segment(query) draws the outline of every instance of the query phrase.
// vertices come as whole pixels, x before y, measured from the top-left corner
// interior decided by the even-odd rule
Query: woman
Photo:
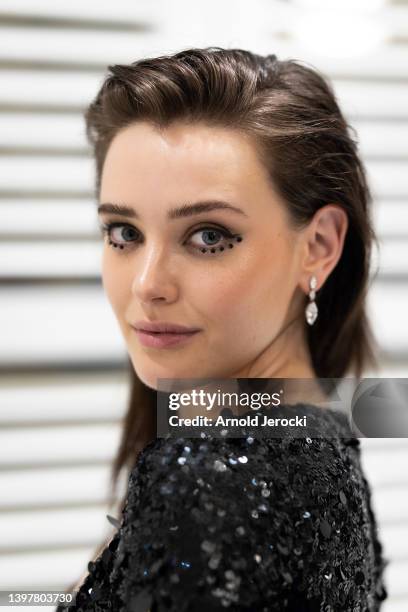
[[[322,390],[317,404],[302,403],[294,393],[291,397],[319,427],[320,438],[269,438],[156,438],[156,402],[160,379],[309,379],[320,389],[318,378],[360,377],[367,364],[376,365],[374,343],[365,310],[371,248],[375,236],[371,224],[370,195],[357,147],[328,83],[315,71],[295,61],[280,61],[273,55],[263,57],[243,50],[209,47],[113,66],[86,114],[87,134],[95,150],[98,210],[104,241],[102,282],[126,343],[131,365],[132,391],[121,444],[113,469],[115,478],[125,465],[131,472],[117,532],[89,570],[76,598],[76,610],[196,611],[209,610],[377,611],[387,594],[383,582],[384,562],[370,499],[370,489],[361,469],[359,440],[350,436],[344,414],[316,405],[326,397]]]

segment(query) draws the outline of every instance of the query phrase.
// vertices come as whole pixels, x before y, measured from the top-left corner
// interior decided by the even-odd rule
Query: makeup
[[[226,250],[226,246],[219,246],[221,247],[202,248],[200,249],[202,253],[214,253],[217,251],[222,251]],[[234,236],[233,239],[237,242],[241,242],[243,238],[242,237],[242,236],[237,235],[239,236]],[[228,242],[228,248],[232,249],[235,245],[230,242],[229,244]]]
[[[152,348],[170,348],[176,345],[189,342],[200,331],[196,331],[187,333],[158,333],[139,330],[133,328],[141,344],[144,346]]]
[[[199,233],[210,232],[214,232],[222,237],[222,243],[218,246],[212,246],[210,243],[206,246],[202,245],[197,246],[193,244],[188,245],[192,248],[204,254],[212,254],[234,248],[233,242],[238,243],[242,241],[243,237],[238,234],[234,234],[226,228],[206,226],[197,229],[189,236]],[[130,228],[134,231],[135,229],[131,225],[115,221],[104,224],[101,224],[100,228],[102,232],[102,235],[106,236],[110,246],[116,249],[127,250],[132,248],[136,244],[140,244],[140,240],[130,239],[132,240],[126,240],[122,243],[114,241],[112,238],[112,232],[118,228]]]

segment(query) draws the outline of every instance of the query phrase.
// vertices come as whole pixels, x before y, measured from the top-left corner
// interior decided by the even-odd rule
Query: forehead
[[[259,161],[254,143],[243,133],[235,130],[196,123],[192,124],[177,122],[161,130],[146,122],[135,122],[119,131],[114,138],[107,152],[102,174],[101,193],[104,197],[114,189],[116,197],[125,197],[128,189],[158,191],[162,189],[186,190],[190,188],[199,189],[220,189],[224,193],[246,193],[266,186],[268,182],[266,169]]]

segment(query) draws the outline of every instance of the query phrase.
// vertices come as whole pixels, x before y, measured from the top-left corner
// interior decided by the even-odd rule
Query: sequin
[[[155,439],[143,450],[129,476],[127,502],[121,516],[112,522],[117,530],[110,543],[96,560],[88,563],[88,575],[79,589],[75,605],[57,607],[57,612],[149,612],[183,612],[226,609],[271,612],[307,610],[313,612],[377,612],[387,596],[382,574],[386,565],[371,506],[370,490],[361,467],[359,442],[354,442],[345,415],[313,406],[299,405],[301,414],[307,410],[308,426],[318,423],[320,432],[326,431],[327,437],[289,438],[255,439],[245,433],[242,438],[212,437]]]
[[[212,555],[208,563],[208,566],[212,569],[217,569],[221,559],[221,555],[219,554],[215,554],[213,555]]]
[[[282,555],[286,556],[289,554],[289,550],[287,546],[281,545],[283,544],[278,543],[277,546],[277,548]]]
[[[232,570],[229,570],[225,571],[225,577],[229,580],[236,580],[237,578],[235,574]]]
[[[329,538],[331,533],[331,527],[327,520],[323,519],[320,523],[320,530],[322,534],[323,534],[325,538]]]
[[[343,491],[341,490],[339,493],[339,497],[342,504],[346,506],[347,504],[347,500],[345,495]]]
[[[214,552],[216,548],[216,544],[214,542],[210,542],[210,541],[205,540],[201,543],[201,547],[205,552],[212,553]]]
[[[221,461],[218,459],[216,459],[213,465],[215,470],[221,472],[227,470],[227,466]]]

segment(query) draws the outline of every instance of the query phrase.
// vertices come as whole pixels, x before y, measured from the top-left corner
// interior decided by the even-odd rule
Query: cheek
[[[115,264],[109,252],[105,251],[103,255],[102,264],[102,282],[105,293],[119,322],[124,316],[126,307],[129,302],[130,290],[130,281],[127,277],[126,272],[126,267]]]
[[[223,338],[232,337],[235,344],[241,341],[241,343],[252,342],[265,337],[265,333],[276,334],[283,322],[287,310],[292,285],[291,278],[291,269],[292,255],[283,241],[276,240],[273,248],[267,245],[247,253],[245,257],[240,257],[228,269],[218,270],[204,278],[195,286],[200,287],[200,310],[209,318]]]

